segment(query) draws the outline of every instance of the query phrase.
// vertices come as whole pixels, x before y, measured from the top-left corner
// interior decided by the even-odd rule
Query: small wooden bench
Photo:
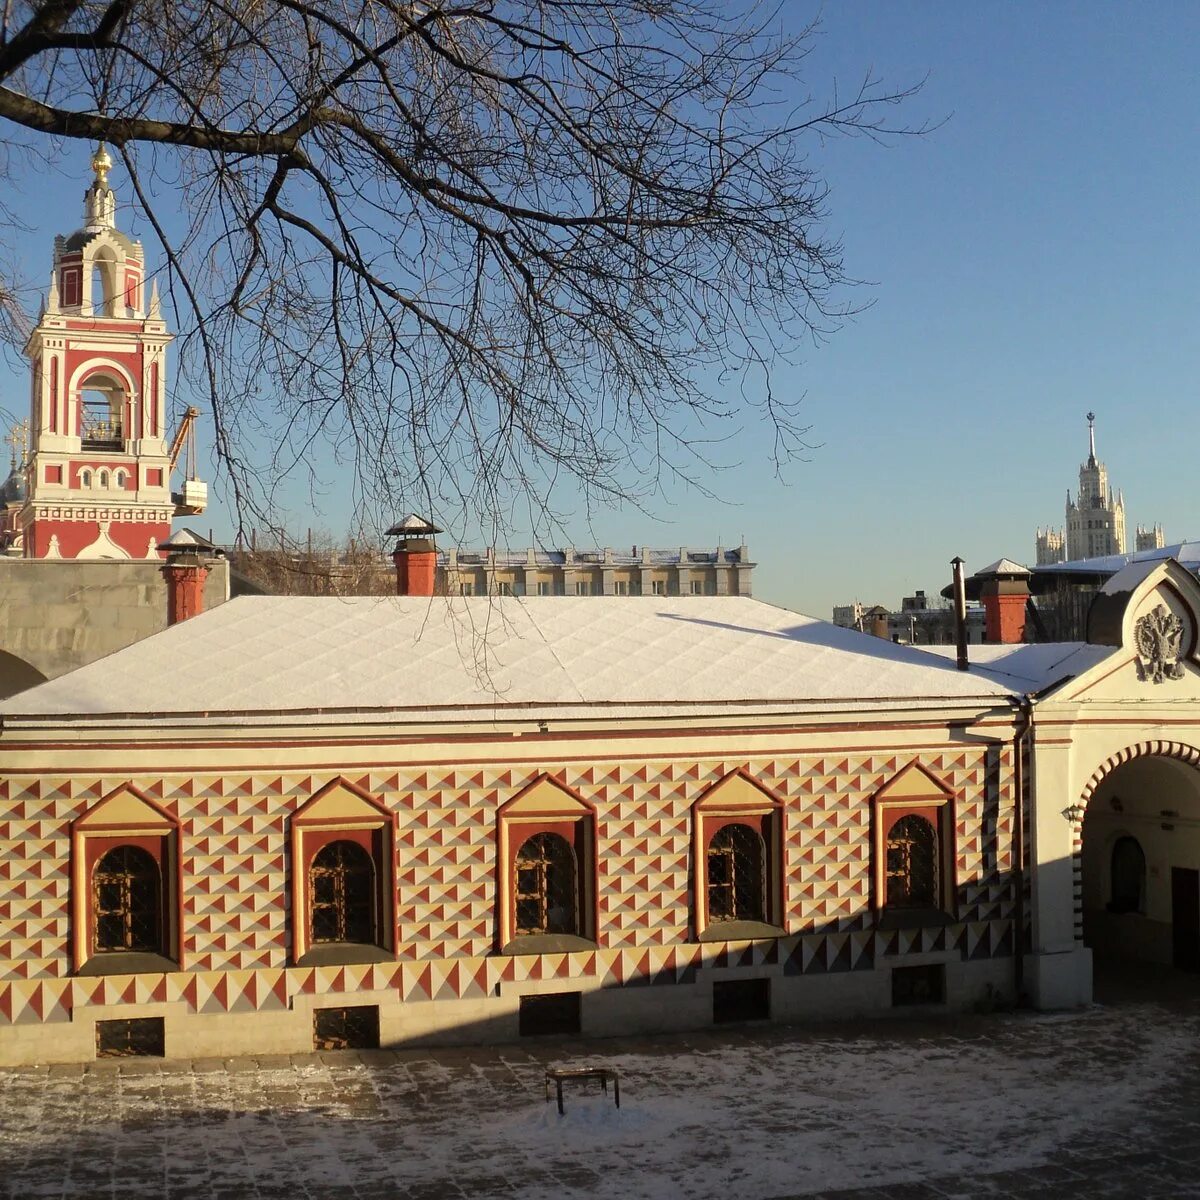
[[[614,1086],[615,1108],[620,1108],[620,1096],[619,1075],[615,1069],[606,1067],[586,1067],[582,1068],[547,1068],[545,1072],[545,1101],[549,1103],[551,1081],[555,1084],[559,1116],[564,1115],[563,1082],[570,1079],[580,1079],[585,1080],[595,1078],[600,1080],[604,1094],[608,1094],[608,1084],[611,1079]]]

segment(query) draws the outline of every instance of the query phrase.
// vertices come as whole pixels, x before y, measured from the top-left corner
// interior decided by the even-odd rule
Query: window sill
[[[375,945],[352,943],[323,943],[311,948],[294,963],[298,967],[321,966],[337,966],[393,962],[396,958],[392,951]]]
[[[741,920],[743,921],[724,921],[710,923],[706,929],[700,933],[698,939],[700,943],[758,940],[776,938],[787,936],[786,930],[781,927],[765,922]]]
[[[82,977],[155,973],[172,973],[180,970],[179,964],[165,956],[150,952],[103,952],[91,955],[75,974]]]
[[[565,953],[594,951],[598,949],[598,945],[595,941],[574,935],[558,934],[545,934],[539,935],[530,934],[516,936],[499,950],[498,954],[511,956],[533,954]]]
[[[879,911],[876,916],[875,927],[880,930],[888,931],[905,929],[945,927],[955,923],[956,918],[945,911],[927,908],[892,908]]]

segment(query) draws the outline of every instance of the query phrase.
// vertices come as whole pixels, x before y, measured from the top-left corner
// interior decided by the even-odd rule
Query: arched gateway
[[[1098,595],[1089,616],[1087,650],[1078,673],[1030,700],[1028,737],[1032,876],[1030,992],[1041,1008],[1087,1002],[1092,997],[1093,961],[1200,969],[1200,669],[1197,658],[1200,584],[1173,559],[1132,565],[1112,578]]]
[[[1084,944],[1100,959],[1119,964],[1123,970],[1140,961],[1189,970],[1200,970],[1200,748],[1183,743],[1156,740],[1132,746],[1105,764],[1089,782],[1087,811],[1082,822],[1078,866],[1078,927]]]

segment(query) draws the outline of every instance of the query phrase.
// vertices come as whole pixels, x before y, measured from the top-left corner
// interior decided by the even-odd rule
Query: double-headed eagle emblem
[[[1180,680],[1184,674],[1183,665],[1179,662],[1183,630],[1183,621],[1163,604],[1159,604],[1155,609],[1138,619],[1134,628],[1134,640],[1137,653],[1137,665],[1139,680],[1160,683],[1167,679]]]

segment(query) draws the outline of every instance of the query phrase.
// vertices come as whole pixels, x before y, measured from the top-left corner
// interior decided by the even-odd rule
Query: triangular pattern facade
[[[396,962],[361,967],[289,968],[290,907],[287,838],[290,817],[334,776],[308,772],[135,778],[133,784],[180,821],[184,896],[181,929],[187,971],[178,974],[79,979],[69,977],[69,831],[71,821],[128,777],[11,777],[0,785],[0,1023],[67,1020],[75,1006],[165,1000],[198,1012],[263,1011],[287,1007],[295,995],[394,990],[402,1001],[488,997],[503,983],[561,978],[609,988],[691,982],[699,969],[774,964],[787,975],[871,969],[878,958],[945,950],[972,959],[1012,952],[1013,762],[1009,747],[954,747],[921,754],[920,764],[953,789],[956,843],[957,922],[944,928],[881,932],[872,928],[870,909],[871,798],[913,755],[832,753],[774,758],[445,766],[343,772],[397,815],[396,904],[400,935]],[[547,770],[595,807],[600,868],[598,949],[577,955],[494,956],[496,810]],[[783,802],[786,938],[728,946],[694,944],[691,929],[691,805],[713,784],[739,767]]]

